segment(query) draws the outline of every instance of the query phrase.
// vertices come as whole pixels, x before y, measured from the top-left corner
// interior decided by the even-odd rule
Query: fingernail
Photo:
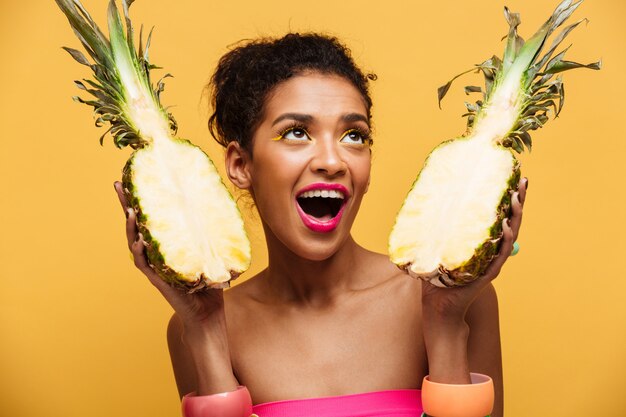
[[[125,213],[127,219],[128,219],[130,215],[133,210],[132,208],[127,208],[126,212]]]

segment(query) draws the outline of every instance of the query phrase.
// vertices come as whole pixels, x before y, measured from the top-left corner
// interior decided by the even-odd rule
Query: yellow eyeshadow
[[[371,146],[371,145],[373,141],[370,137],[365,137],[368,136],[368,135],[358,129],[348,129],[342,134],[342,138],[349,134],[353,132],[358,134],[362,136],[363,140],[363,143],[359,145],[362,145],[367,146]],[[359,144],[352,144],[354,145],[358,145]]]
[[[279,135],[271,139],[273,141],[277,141],[283,139],[283,136],[281,135]]]

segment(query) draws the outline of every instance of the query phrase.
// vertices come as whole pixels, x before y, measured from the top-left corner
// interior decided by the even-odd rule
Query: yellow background
[[[74,62],[60,47],[80,45],[53,0],[1,1],[0,6],[0,177],[2,181],[0,255],[0,415],[30,417],[177,416],[179,406],[165,340],[165,328],[171,309],[130,263],[123,230],[123,216],[112,188],[130,151],[115,149],[109,138],[101,148],[88,106],[76,104],[69,97],[79,93],[71,81],[88,76],[87,69]],[[520,158],[530,182],[519,255],[508,262],[496,284],[500,298],[507,416],[625,416],[626,346],[624,179],[626,96],[625,2],[615,0],[588,0],[573,17],[589,17],[591,24],[579,27],[564,44],[574,43],[569,59],[587,62],[603,58],[602,72],[580,70],[565,74],[567,101],[562,115],[534,135],[533,153]],[[464,131],[462,86],[483,82],[478,76],[468,75],[454,86],[441,111],[437,107],[435,89],[456,74],[502,50],[507,26],[502,15],[503,1],[460,2],[452,0],[426,1],[242,1],[138,0],[131,10],[136,24],[156,25],[151,52],[152,61],[176,76],[168,81],[163,103],[173,104],[181,135],[204,147],[221,168],[222,152],[212,142],[206,128],[206,103],[201,101],[202,89],[218,59],[234,41],[264,35],[283,35],[287,30],[328,32],[339,36],[351,47],[358,63],[380,76],[373,86],[376,139],[372,185],[354,229],[358,241],[383,253],[395,214],[430,148]],[[557,1],[506,0],[512,10],[522,12],[521,34],[527,38],[551,13]],[[265,262],[262,234],[254,221],[248,221],[255,259],[249,275],[260,270]],[[104,22],[105,0],[83,1],[99,23]]]

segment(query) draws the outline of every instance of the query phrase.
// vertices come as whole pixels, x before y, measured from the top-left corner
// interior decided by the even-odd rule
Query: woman
[[[254,41],[238,47],[222,58],[212,79],[213,114],[209,123],[216,140],[225,146],[227,175],[236,187],[249,192],[260,214],[267,241],[269,264],[262,272],[224,293],[219,289],[188,295],[162,281],[146,262],[142,237],[137,231],[134,212],[128,209],[119,182],[115,186],[127,214],[127,238],[137,266],[175,309],[168,330],[168,342],[180,396],[193,392],[200,396],[235,391],[240,384],[248,387],[258,415],[273,415],[263,404],[290,399],[301,405],[318,398],[341,399],[397,390],[416,397],[414,414],[419,416],[419,390],[427,373],[434,382],[470,384],[470,371],[492,376],[497,398],[492,416],[502,416],[502,374],[496,293],[491,284],[511,251],[520,226],[526,183],[524,179],[513,197],[513,216],[505,221],[501,250],[483,277],[463,288],[441,289],[410,278],[390,262],[387,256],[368,251],[356,243],[349,232],[370,181],[371,149],[370,127],[372,103],[368,91],[368,79],[354,64],[347,49],[335,39],[319,35],[290,34],[280,39]],[[374,410],[372,415],[384,415],[384,410]],[[346,409],[344,415],[354,415],[355,410]],[[388,412],[393,413],[394,404],[387,404]],[[327,198],[312,198],[317,193]]]

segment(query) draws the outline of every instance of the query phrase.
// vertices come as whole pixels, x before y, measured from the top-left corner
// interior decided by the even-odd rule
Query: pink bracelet
[[[235,391],[202,396],[196,396],[194,392],[185,395],[182,400],[182,411],[183,417],[250,417],[252,414],[252,402],[250,394],[248,390],[245,386],[239,386]]]
[[[422,403],[424,412],[429,416],[442,417],[483,417],[491,414],[494,403],[494,394],[493,381],[489,376],[475,373],[470,373],[472,384],[451,384],[437,383],[430,381],[428,375],[424,378],[422,386]]]

